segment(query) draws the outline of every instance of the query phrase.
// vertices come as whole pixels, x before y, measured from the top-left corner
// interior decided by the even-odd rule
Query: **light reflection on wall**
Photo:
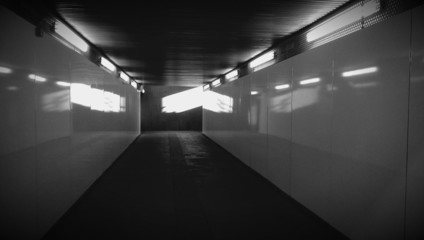
[[[233,111],[233,98],[228,96],[224,95],[211,91],[206,91],[204,94],[203,104],[203,108],[217,113],[232,113]]]
[[[202,105],[203,93],[203,87],[199,87],[184,91],[174,94],[162,98],[162,113],[179,113],[187,111],[193,109]]]
[[[85,84],[77,83],[72,83],[70,89],[71,101],[72,103],[87,107],[90,107],[91,110],[107,112],[126,112],[125,101],[125,97],[123,97],[114,93],[102,90],[103,89],[97,89]],[[124,102],[124,106],[120,105]]]
[[[12,69],[6,67],[0,66],[0,74],[8,74],[12,73]]]
[[[293,92],[293,94],[295,97],[295,99],[292,104],[292,111],[293,111],[312,105],[318,102],[318,98],[319,90],[314,88],[306,88],[302,89],[298,89]]]
[[[291,92],[290,92],[277,96],[270,98],[269,109],[270,112],[279,113],[289,113],[291,110],[291,101],[292,95],[291,97]]]
[[[42,96],[41,101],[41,106],[43,111],[48,112],[58,112],[69,111],[69,91],[67,90],[64,90],[60,91],[47,94]]]

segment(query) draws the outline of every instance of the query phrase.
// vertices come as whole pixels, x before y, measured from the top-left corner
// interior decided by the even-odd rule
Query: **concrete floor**
[[[343,235],[296,202],[269,182],[199,132],[145,132],[137,139],[73,206],[46,235],[44,239],[347,239]]]

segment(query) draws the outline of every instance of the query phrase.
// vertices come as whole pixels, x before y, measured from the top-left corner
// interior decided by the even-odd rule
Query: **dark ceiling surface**
[[[182,86],[198,86],[210,81],[270,47],[275,40],[284,38],[308,25],[349,1],[347,0],[288,0],[231,1],[103,1],[79,1],[49,1],[37,4],[49,4],[48,8],[52,9],[132,77],[146,84]]]

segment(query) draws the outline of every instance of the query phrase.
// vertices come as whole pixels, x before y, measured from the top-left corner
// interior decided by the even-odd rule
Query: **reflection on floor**
[[[270,183],[220,147],[198,132],[148,132],[142,134],[121,156],[92,186],[52,229],[44,239],[346,239],[345,237],[275,187]]]

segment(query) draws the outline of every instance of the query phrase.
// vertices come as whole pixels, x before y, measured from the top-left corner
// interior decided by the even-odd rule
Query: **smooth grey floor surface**
[[[90,188],[47,234],[44,239],[345,239],[347,238],[282,192],[269,182],[199,132],[144,132]]]

